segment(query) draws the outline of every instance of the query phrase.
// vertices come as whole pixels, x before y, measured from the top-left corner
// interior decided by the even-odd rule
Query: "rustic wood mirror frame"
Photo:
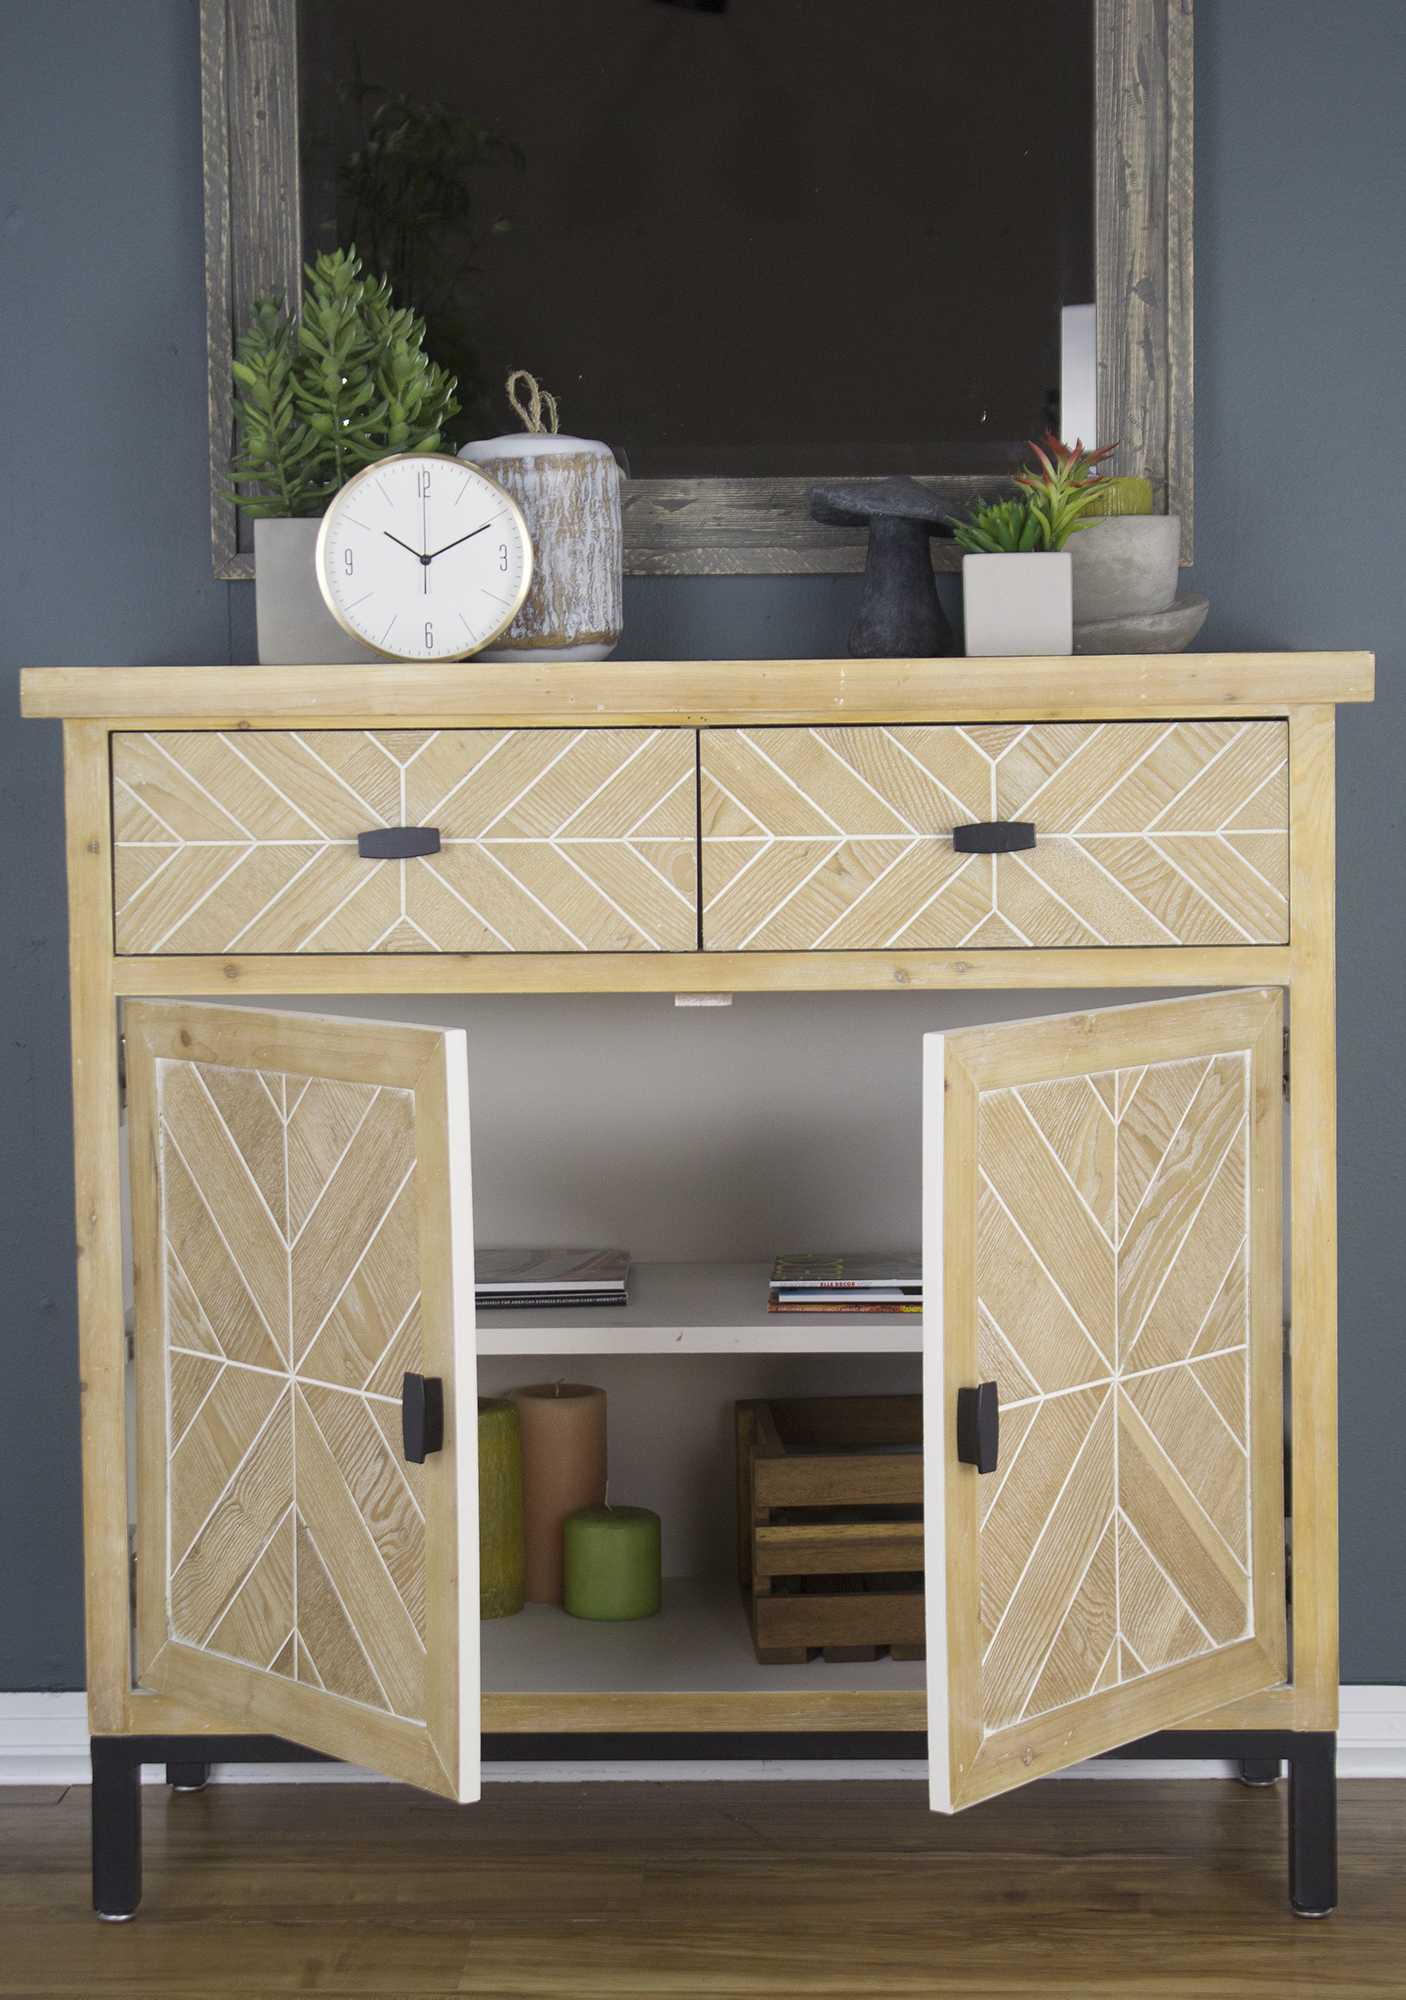
[[[1095,9],[1097,406],[1099,438],[1121,441],[1112,470],[1145,472],[1153,479],[1159,505],[1182,518],[1183,563],[1192,553],[1193,0],[1092,0]],[[231,580],[254,576],[254,554],[239,547],[236,512],[225,496],[232,434],[231,358],[234,333],[259,292],[299,293],[302,261],[297,71],[296,0],[200,0],[212,546],[215,575]],[[635,575],[838,574],[863,568],[864,531],[823,527],[808,519],[804,478],[701,478],[629,481],[624,488],[626,572]],[[954,506],[990,479],[945,476],[939,465],[927,481],[951,489]],[[954,544],[933,543],[935,566],[956,567]]]

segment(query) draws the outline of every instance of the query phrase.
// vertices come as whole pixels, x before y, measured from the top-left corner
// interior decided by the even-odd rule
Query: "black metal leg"
[[[165,1767],[166,1783],[177,1792],[198,1792],[204,1789],[210,1780],[210,1764],[202,1762],[168,1762]]]
[[[1331,1732],[1296,1735],[1290,1753],[1289,1817],[1290,1821],[1290,1897],[1295,1914],[1306,1917],[1326,1916],[1337,1907],[1337,1824],[1336,1735]]]
[[[1245,1783],[1273,1783],[1285,1761],[1289,1764],[1290,1898],[1296,1915],[1327,1916],[1337,1905],[1336,1738],[1332,1732],[1195,1730],[1158,1734],[1118,1748],[1115,1757],[1228,1759],[1238,1764]],[[199,1788],[214,1762],[323,1761],[321,1755],[274,1738],[206,1735],[92,1738],[93,1903],[100,1916],[118,1922],[135,1914],[141,1895],[140,1774],[142,1763],[165,1764],[168,1782],[181,1789]],[[483,1755],[492,1760],[675,1757],[696,1753],[698,1737],[687,1734],[632,1735],[485,1736]],[[709,1756],[921,1757],[927,1745],[922,1735],[808,1732],[791,1736],[750,1733],[707,1738]]]
[[[141,1862],[140,1763],[134,1759],[128,1739],[98,1737],[91,1740],[92,1778],[91,1797],[93,1906],[99,1917],[107,1921],[126,1921],[135,1915],[141,1898]]]

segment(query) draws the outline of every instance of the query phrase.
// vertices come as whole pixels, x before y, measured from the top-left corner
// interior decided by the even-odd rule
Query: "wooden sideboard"
[[[478,1796],[480,1751],[566,1733],[793,1741],[927,1731],[934,1805],[947,1811],[1131,1740],[1292,1765],[1294,1907],[1332,1905],[1332,1742],[1337,1717],[1333,852],[1335,704],[1372,698],[1370,655],[1274,653],[1076,660],[28,670],[23,712],[65,725],[90,1709],[94,1745],[96,1906],[116,1917],[136,1907],[135,1772],[141,1757],[197,1766],[272,1736],[468,1799]],[[1181,988],[1185,997],[929,1035],[912,1090],[924,1100],[924,1371],[928,1652],[926,1685],[865,1687],[818,1662],[812,1683],[677,1686],[481,1687],[476,1578],[475,1363],[464,1033],[280,1012],[277,996]],[[398,1406],[405,1371],[445,1379],[447,1439],[423,1466],[403,1463]],[[984,1381],[1006,1414],[996,1469],[981,1473],[957,1453],[958,1398]],[[120,1179],[123,1092],[129,1105],[137,1418],[129,1424]],[[642,1317],[577,1352],[652,1352]],[[1289,1298],[1281,1290],[1284,1101],[1288,1103]],[[730,1342],[778,1352],[764,1317]]]

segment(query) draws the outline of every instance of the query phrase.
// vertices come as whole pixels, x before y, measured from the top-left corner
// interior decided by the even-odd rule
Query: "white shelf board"
[[[744,1604],[734,1575],[720,1574],[709,1578],[665,1580],[662,1611],[650,1619],[607,1624],[573,1618],[556,1607],[530,1604],[514,1616],[481,1624],[482,1685],[484,1693],[559,1694],[612,1692],[681,1693],[923,1691],[927,1669],[923,1660],[897,1662],[885,1655],[871,1663],[828,1663],[819,1657],[801,1666],[761,1666],[755,1659]]]
[[[767,1303],[770,1266],[762,1262],[741,1263],[643,1263],[632,1265],[628,1307],[511,1308],[477,1312],[477,1350],[482,1355],[747,1354],[920,1353],[922,1320],[921,1314],[768,1314]]]

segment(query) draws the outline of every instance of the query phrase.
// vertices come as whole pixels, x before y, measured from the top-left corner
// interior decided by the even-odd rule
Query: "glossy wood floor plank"
[[[947,1822],[930,1816],[919,1784],[518,1785],[490,1789],[484,1805],[466,1810],[386,1786],[216,1786],[197,1796],[145,1790],[146,1902],[135,1924],[104,1927],[88,1912],[87,1791],[0,1793],[0,1995],[149,2000],[255,2000],[302,1992],[334,1997],[471,1995],[486,2000],[752,2000],[1053,1996],[1094,2000],[1400,1996],[1406,1983],[1406,1785],[1378,1782],[1343,1786],[1341,1912],[1326,1923],[1299,1922],[1287,1912],[1284,1863],[1287,1786],[1252,1791],[1229,1782],[1047,1783]]]

